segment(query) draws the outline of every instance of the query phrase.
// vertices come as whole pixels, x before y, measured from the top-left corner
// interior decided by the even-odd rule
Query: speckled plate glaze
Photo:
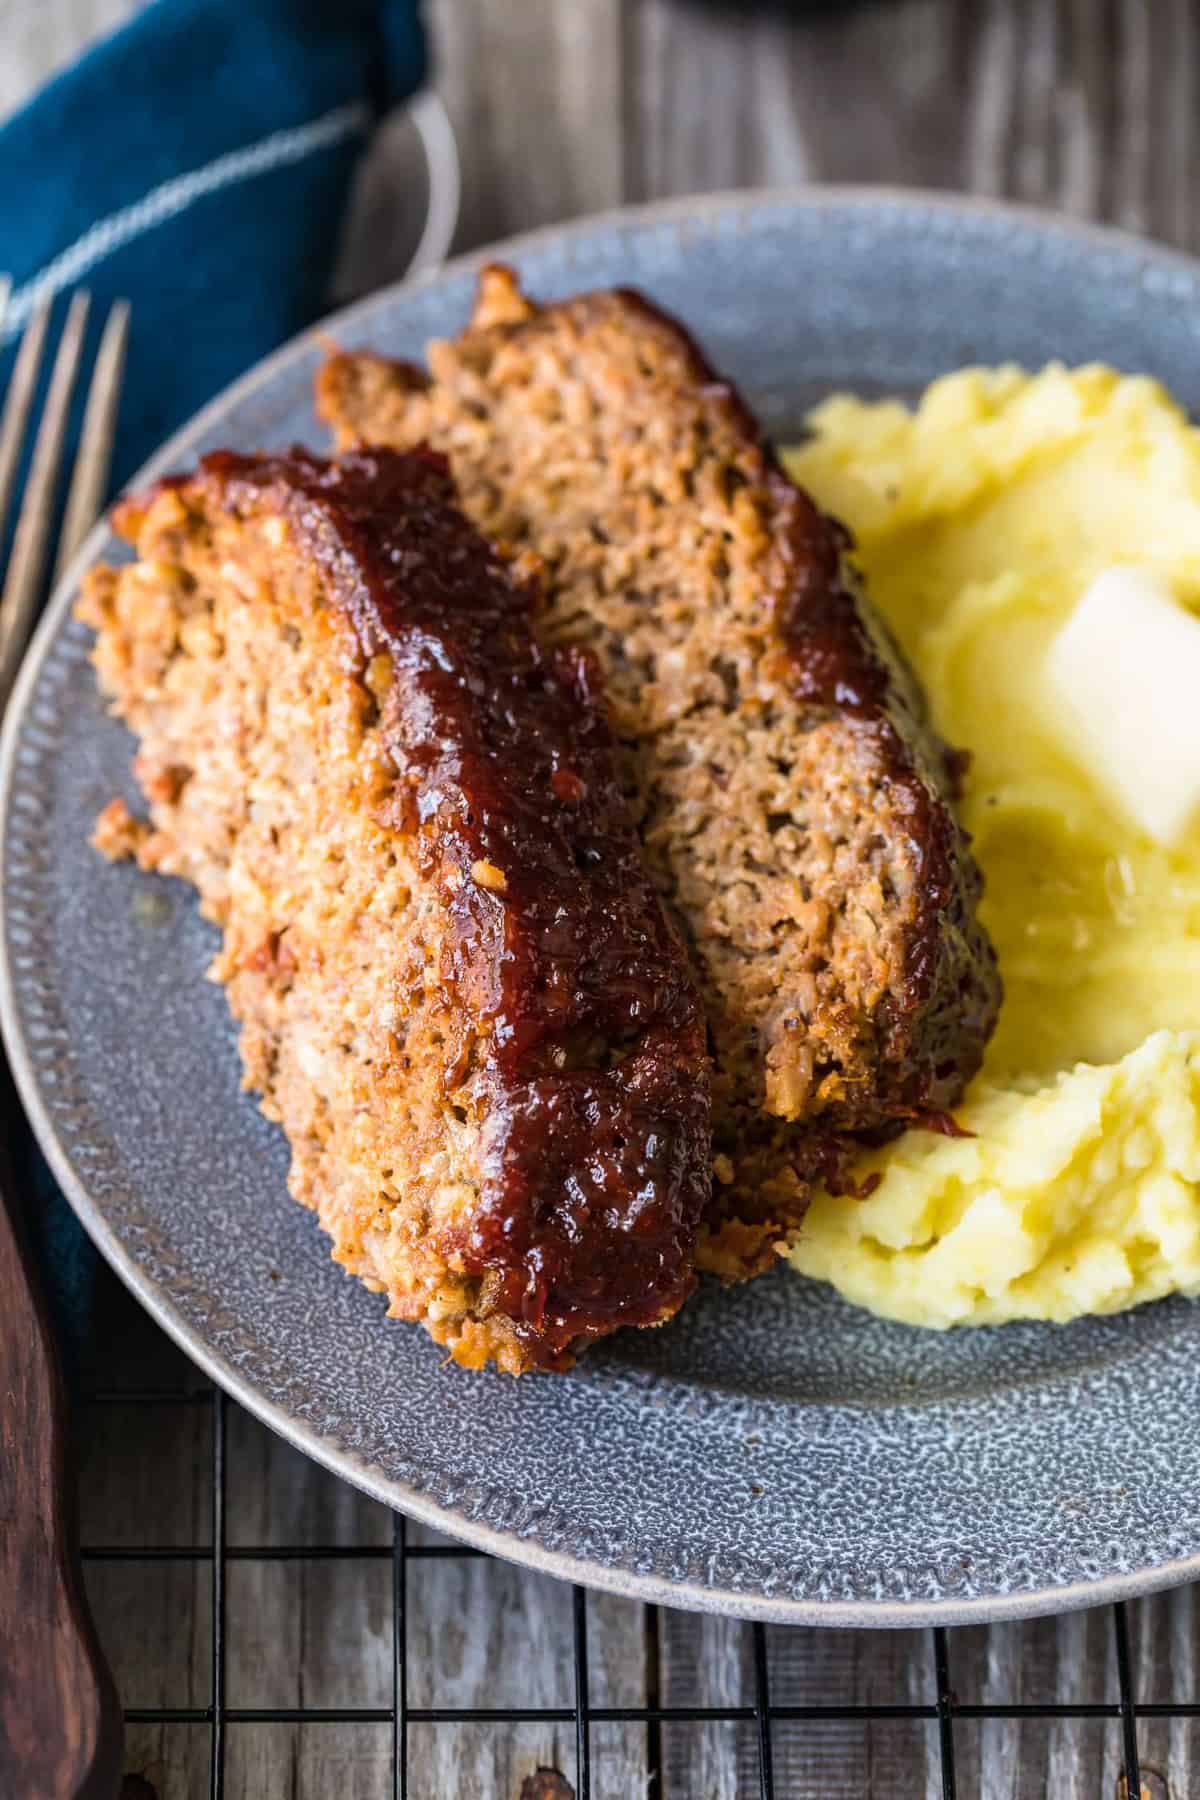
[[[43,1147],[89,1231],[137,1296],[203,1367],[269,1425],[375,1496],[482,1547],[553,1573],[654,1600],[785,1621],[893,1625],[1012,1616],[1098,1602],[1200,1575],[1200,1312],[1181,1300],[1064,1328],[1019,1326],[935,1335],[877,1321],[783,1270],[739,1292],[706,1291],[666,1330],[625,1335],[558,1380],[451,1371],[421,1331],[385,1322],[381,1302],[336,1269],[314,1220],[285,1194],[285,1142],[239,1091],[234,1035],[221,992],[201,978],[215,944],[185,887],[105,865],[85,844],[94,813],[117,790],[132,797],[129,737],[102,712],[87,662],[88,634],[69,619],[79,568],[117,548],[101,528],[56,596],[23,673],[2,745],[3,1026],[14,1068]],[[968,360],[1102,359],[1162,377],[1194,412],[1200,410],[1200,267],[1132,240],[1006,209],[874,191],[723,197],[631,212],[525,238],[502,247],[535,292],[551,295],[611,281],[639,283],[688,322],[778,436],[793,433],[812,401],[834,387],[905,392]],[[152,461],[146,476],[213,448],[324,441],[309,402],[319,349],[311,337],[287,347],[215,402]],[[464,320],[479,257],[350,309],[328,326],[340,340],[418,357],[425,341]]]

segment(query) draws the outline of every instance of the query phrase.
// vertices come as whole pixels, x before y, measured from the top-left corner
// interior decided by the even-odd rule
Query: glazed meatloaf
[[[102,687],[141,740],[135,767],[152,819],[141,834],[120,801],[100,819],[100,847],[194,882],[224,939],[214,970],[240,1023],[246,1082],[291,1140],[291,1191],[318,1212],[340,1262],[469,1366],[562,1367],[590,1340],[619,1326],[659,1324],[692,1288],[695,1235],[710,1183],[709,1079],[702,1012],[681,945],[650,882],[620,788],[593,655],[582,648],[542,648],[533,629],[534,598],[462,516],[442,457],[381,451],[328,463],[306,456],[209,456],[196,473],[122,505],[117,522],[138,560],[92,573],[79,612],[99,633],[94,656]]]
[[[333,355],[318,375],[318,406],[342,445],[431,443],[449,455],[467,512],[491,538],[531,553],[544,573],[549,637],[595,651],[605,671],[630,794],[654,878],[687,940],[707,1010],[715,1056],[714,1126],[716,1190],[702,1262],[729,1276],[752,1272],[801,1215],[814,1177],[841,1185],[856,1136],[943,1117],[978,1066],[1000,1002],[995,957],[975,914],[981,881],[950,803],[956,763],[928,728],[914,682],[856,583],[847,534],[784,475],[736,393],[713,373],[683,330],[633,291],[597,292],[542,306],[527,299],[505,268],[485,271],[473,320],[458,338],[429,346],[430,373],[368,353]]]

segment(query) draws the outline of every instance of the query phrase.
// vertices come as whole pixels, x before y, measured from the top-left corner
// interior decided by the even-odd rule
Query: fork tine
[[[58,579],[100,512],[107,483],[129,325],[129,304],[120,300],[112,306],[105,325],[88,394],[78,450],[60,536],[54,578]]]
[[[0,710],[7,701],[32,623],[37,594],[44,567],[55,494],[55,485],[68,423],[71,396],[81,356],[89,304],[88,295],[79,291],[72,299],[53,368],[45,409],[38,431],[0,606]]]
[[[49,301],[43,301],[34,311],[24,332],[6,397],[0,429],[0,534],[5,526],[19,454],[24,437],[26,423],[36,387],[49,317]]]

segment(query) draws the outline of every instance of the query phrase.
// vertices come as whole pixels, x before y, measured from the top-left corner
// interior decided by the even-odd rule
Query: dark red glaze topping
[[[845,561],[851,540],[845,528],[819,511],[781,472],[770,476],[777,506],[792,528],[781,542],[784,572],[782,589],[777,598],[776,623],[790,659],[789,684],[797,697],[808,704],[866,718],[876,716],[888,697],[889,672],[874,650],[859,609],[859,602],[846,579]]]
[[[912,1123],[915,1128],[927,1130],[954,1139],[971,1139],[977,1135],[961,1124],[951,1113],[944,1111],[931,1111],[914,1115]]]
[[[509,1316],[533,1357],[551,1365],[591,1335],[668,1316],[691,1291],[694,1238],[710,1183],[708,1069],[703,1018],[681,947],[643,870],[639,844],[618,785],[596,667],[582,651],[543,651],[532,630],[536,595],[518,582],[458,510],[446,460],[432,453],[378,450],[327,462],[300,451],[271,457],[209,456],[201,470],[235,509],[280,511],[319,565],[331,595],[352,626],[364,663],[384,653],[394,674],[381,719],[399,781],[388,824],[413,837],[421,872],[439,888],[450,921],[441,976],[462,1017],[463,1048],[451,1084],[470,1072],[485,1094],[483,1184],[476,1208],[454,1244],[492,1309]]]
[[[998,1007],[999,985],[991,944],[977,931],[978,954],[964,961],[965,986],[952,979],[947,1003],[947,947],[963,941],[972,921],[979,888],[978,874],[966,853],[969,840],[935,781],[940,774],[950,790],[965,763],[931,737],[928,772],[919,767],[910,738],[924,724],[910,714],[904,731],[906,703],[898,677],[899,654],[872,637],[849,576],[850,533],[819,511],[807,495],[778,471],[772,477],[781,511],[791,527],[784,541],[784,583],[777,601],[777,623],[788,655],[792,690],[806,704],[854,718],[860,731],[871,734],[887,778],[890,802],[909,840],[920,907],[916,927],[909,937],[902,982],[886,1001],[895,1067],[888,1105],[895,1118],[952,1104],[979,1065]],[[933,1019],[925,1010],[932,1001],[938,1013]]]

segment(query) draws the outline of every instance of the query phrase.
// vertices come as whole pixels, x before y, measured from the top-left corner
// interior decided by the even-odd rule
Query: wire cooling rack
[[[195,1390],[111,1390],[87,1396],[92,1404],[148,1407],[193,1406],[211,1408],[211,1542],[180,1546],[83,1546],[84,1561],[210,1564],[212,1617],[210,1702],[200,1707],[128,1708],[128,1724],[208,1726],[210,1733],[210,1800],[222,1800],[226,1790],[226,1753],[230,1729],[243,1725],[387,1724],[391,1731],[391,1790],[394,1800],[408,1800],[410,1789],[410,1735],[412,1726],[486,1725],[498,1728],[537,1724],[574,1726],[576,1782],[540,1790],[563,1800],[593,1800],[593,1727],[613,1723],[645,1727],[648,1794],[662,1793],[661,1734],[665,1724],[733,1724],[753,1728],[758,1800],[787,1800],[773,1754],[773,1727],[779,1722],[906,1720],[935,1722],[942,1800],[965,1800],[956,1774],[955,1729],[958,1720],[1118,1719],[1122,1735],[1122,1767],[1116,1800],[1145,1795],[1138,1745],[1138,1718],[1200,1719],[1200,1702],[1138,1703],[1135,1695],[1125,1608],[1119,1603],[1110,1609],[1120,1696],[1115,1702],[963,1704],[954,1697],[955,1631],[934,1627],[926,1635],[935,1698],[928,1703],[780,1705],[771,1699],[765,1628],[748,1621],[753,1704],[736,1706],[596,1706],[589,1698],[588,1595],[582,1587],[573,1589],[573,1704],[559,1707],[413,1707],[408,1698],[410,1593],[423,1565],[433,1559],[483,1558],[484,1553],[464,1546],[412,1543],[404,1516],[394,1516],[392,1544],[230,1545],[226,1535],[229,1401],[212,1387]],[[360,1558],[390,1562],[393,1639],[390,1705],[382,1707],[234,1707],[227,1702],[226,1664],[230,1633],[227,1597],[229,1567],[233,1562],[349,1562]]]

